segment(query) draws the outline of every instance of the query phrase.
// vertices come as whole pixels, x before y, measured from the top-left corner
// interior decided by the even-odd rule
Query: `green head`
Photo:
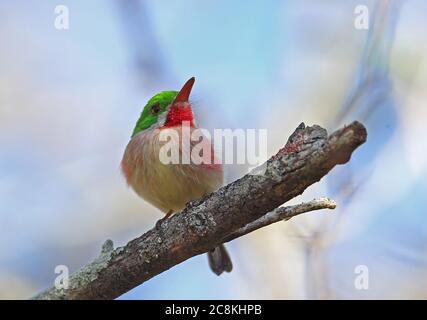
[[[132,137],[143,130],[150,128],[154,124],[158,123],[159,116],[166,112],[169,106],[171,105],[178,93],[177,91],[162,91],[154,96],[148,101],[143,110],[137,122],[132,134]]]
[[[172,125],[178,124],[182,121],[192,121],[192,113],[190,104],[188,102],[191,90],[195,81],[195,77],[191,77],[184,85],[180,91],[162,91],[151,98],[145,106],[137,122],[132,134],[132,137],[144,130],[158,123],[160,119],[167,122],[167,124]]]

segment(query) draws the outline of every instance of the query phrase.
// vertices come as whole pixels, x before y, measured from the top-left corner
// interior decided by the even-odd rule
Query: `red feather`
[[[186,103],[188,105],[184,106],[180,106],[174,105],[171,106],[169,111],[165,122],[163,127],[171,127],[183,125],[181,124],[185,121],[186,121],[190,123],[190,127],[194,127],[193,119],[194,121],[192,109],[190,104]]]

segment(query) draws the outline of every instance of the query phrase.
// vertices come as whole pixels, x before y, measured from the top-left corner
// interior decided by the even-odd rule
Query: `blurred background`
[[[339,167],[292,202],[298,202],[322,196],[332,197],[338,204],[337,210],[311,213],[260,230],[228,244],[235,265],[232,273],[217,277],[208,269],[206,255],[194,257],[123,295],[120,299],[359,299],[427,298],[427,213],[424,201],[427,193],[426,103],[427,99],[427,2],[423,0],[400,1],[278,0],[261,1],[131,0],[56,1],[12,0],[0,2],[0,299],[27,298],[54,283],[56,265],[67,265],[72,273],[97,256],[104,241],[110,237],[117,247],[150,229],[162,214],[136,196],[126,185],[119,168],[121,157],[135,123],[147,99],[160,90],[177,90],[192,75],[197,79],[193,94],[196,116],[200,125],[209,128],[268,128],[268,155],[276,153],[300,122],[322,125],[331,131],[354,120],[362,121],[368,128],[368,142],[356,151],[350,163]],[[364,4],[369,8],[369,30],[355,28],[355,7]],[[56,5],[65,5],[69,12],[69,30],[55,29]],[[363,290],[355,284],[360,266],[368,270],[369,287]],[[245,173],[244,168],[229,166],[226,175],[229,182]]]

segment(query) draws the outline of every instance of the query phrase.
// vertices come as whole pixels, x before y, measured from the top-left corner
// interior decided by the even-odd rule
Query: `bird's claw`
[[[155,227],[157,230],[160,229],[161,226],[164,221],[172,215],[173,211],[171,210],[167,212],[165,216],[157,221]]]
[[[165,219],[166,218],[162,218],[160,219],[156,222],[155,227],[158,231],[159,230],[161,226]]]

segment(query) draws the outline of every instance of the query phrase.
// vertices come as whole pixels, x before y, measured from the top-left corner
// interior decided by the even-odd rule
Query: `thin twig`
[[[327,209],[336,209],[336,202],[328,198],[319,198],[308,202],[295,205],[291,206],[279,207],[263,216],[255,221],[250,223],[244,227],[241,228],[226,237],[223,242],[228,242],[271,224],[282,221],[287,221],[293,217],[301,214],[316,210]]]

